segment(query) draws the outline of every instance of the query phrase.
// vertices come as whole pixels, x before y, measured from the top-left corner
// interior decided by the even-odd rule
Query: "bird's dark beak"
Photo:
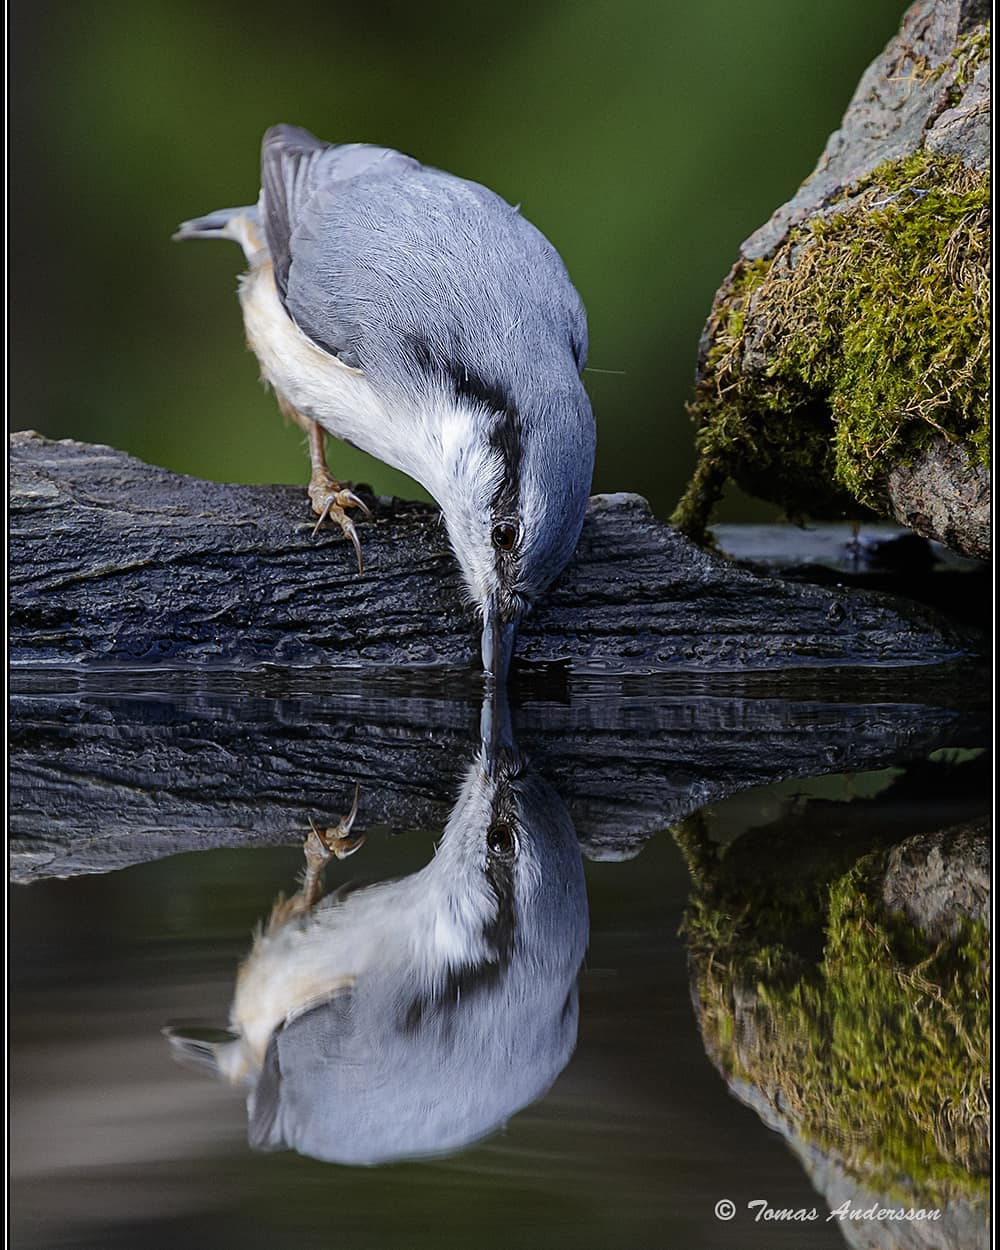
[[[484,609],[482,640],[482,656],[484,673],[501,686],[506,683],[514,649],[520,617],[506,618],[497,599],[491,598],[486,601]]]

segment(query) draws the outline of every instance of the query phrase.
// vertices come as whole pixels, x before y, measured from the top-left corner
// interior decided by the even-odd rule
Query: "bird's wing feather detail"
[[[336,194],[341,186],[362,175],[371,174],[376,166],[385,171],[405,167],[420,168],[418,162],[393,150],[366,144],[333,145],[324,143],[303,128],[279,123],[265,133],[262,145],[262,215],[278,293],[287,310],[289,275],[293,260],[295,231],[309,202],[320,188]],[[343,352],[340,343],[325,342],[318,344],[339,357]]]
[[[352,997],[349,988],[297,1015],[275,1031],[270,1038],[262,1066],[248,1103],[249,1116],[248,1139],[252,1148],[264,1151],[283,1149],[293,1144],[288,1138],[288,1127],[315,1113],[317,1101],[321,1106],[324,1067],[327,1071],[327,1082],[331,1081],[338,1054],[354,1027],[352,1015]],[[293,1079],[291,1089],[286,1089],[282,1064],[282,1052],[287,1045],[293,1048],[291,1067],[292,1074],[304,1072],[305,1089],[308,1095],[305,1106],[297,1103],[296,1093],[301,1097],[302,1090]],[[302,1053],[316,1062],[301,1062]]]
[[[316,186],[318,165],[329,146],[301,128],[277,124],[267,130],[262,141],[262,205],[266,236],[273,263],[276,283],[281,299],[285,300],[290,262],[290,239],[299,211]]]
[[[283,1143],[277,1130],[280,1101],[281,1074],[278,1047],[278,1033],[270,1038],[262,1067],[248,1102],[248,1137],[250,1148],[263,1151],[280,1149]]]
[[[457,387],[492,396],[529,385],[531,379],[561,368],[569,347],[579,371],[586,358],[586,324],[583,308],[555,249],[516,209],[483,186],[440,172],[394,150],[364,144],[326,145],[299,127],[275,126],[266,133],[263,144],[262,215],[279,295],[287,314],[314,344],[370,377],[394,378],[406,388],[420,372],[455,372]],[[518,396],[505,394],[495,406],[506,409]],[[498,371],[497,350],[506,358],[504,368]]]

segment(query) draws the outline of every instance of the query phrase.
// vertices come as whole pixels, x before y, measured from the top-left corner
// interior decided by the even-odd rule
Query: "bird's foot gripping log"
[[[311,472],[308,494],[314,513],[318,518],[311,530],[314,538],[328,519],[336,523],[355,548],[359,575],[365,571],[359,536],[352,520],[347,516],[346,509],[359,509],[364,516],[371,518],[371,510],[353,490],[333,478],[329,471],[325,450],[325,434],[323,428],[310,418],[297,410],[279,390],[276,395],[279,408],[286,419],[299,425],[307,433]]]
[[[351,810],[336,825],[322,830],[310,819],[310,831],[303,844],[304,864],[299,890],[289,898],[279,898],[272,910],[267,927],[267,933],[272,934],[290,920],[310,912],[322,896],[325,870],[332,856],[341,861],[354,854],[365,842],[365,833],[354,837],[351,832],[358,813],[361,786],[356,783]]]
[[[325,864],[332,855],[341,860],[349,857],[355,853],[365,841],[365,835],[352,836],[352,830],[359,810],[360,785],[356,783],[351,811],[334,826],[321,831],[310,819],[310,833],[305,842],[304,847],[308,865],[321,858]]]
[[[281,406],[309,431],[313,478],[309,495],[319,516],[338,523],[362,560],[357,532],[344,510],[361,502],[330,479],[321,450],[324,431],[349,442],[419,481],[440,505],[470,598],[481,613],[483,667],[501,683],[507,674],[520,618],[540,599],[571,558],[584,523],[595,453],[595,425],[581,377],[587,354],[586,312],[555,249],[514,207],[484,187],[427,167],[401,153],[365,144],[329,145],[297,127],[279,125],[264,135],[259,202],[216,212],[182,224],[175,238],[228,238],[241,244],[250,268],[239,286],[247,340]]]
[[[354,492],[333,479],[326,464],[323,431],[315,422],[309,422],[309,436],[311,475],[308,492],[312,507],[318,518],[313,530],[314,537],[327,520],[338,524],[345,535],[353,544],[357,558],[359,575],[364,572],[361,544],[354,524],[344,509],[357,508],[367,517],[371,517],[371,510]]]

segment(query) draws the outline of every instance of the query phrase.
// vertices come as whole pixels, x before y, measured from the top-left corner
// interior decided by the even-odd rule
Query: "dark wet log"
[[[435,666],[466,670],[479,664],[476,622],[464,603],[459,575],[436,510],[423,505],[379,499],[374,521],[360,525],[367,566],[361,577],[339,529],[313,540],[304,491],[296,487],[227,485],[200,481],[148,466],[116,450],[22,433],[11,437],[10,647],[14,663],[59,663],[342,666],[389,669]],[[517,655],[531,661],[570,661],[576,670],[632,672],[666,669],[720,672],[826,666],[919,666],[963,654],[970,639],[931,611],[889,597],[791,582],[752,573],[693,545],[651,515],[644,500],[630,494],[593,499],[577,555],[522,632]]]
[[[442,829],[464,771],[478,747],[479,705],[475,683],[457,693],[453,681],[369,680],[358,674],[200,675],[189,670],[131,675],[15,673],[11,705],[11,872],[16,880],[105,871],[191,849],[300,842],[311,818],[328,824],[349,806],[355,781],[362,785],[358,828]],[[982,709],[963,710],[969,696],[956,672],[931,681],[922,672],[920,682],[871,677],[846,689],[822,674],[791,689],[768,677],[768,688],[730,679],[727,686],[674,677],[578,682],[571,701],[559,688],[524,688],[513,716],[519,745],[564,797],[588,856],[625,859],[640,850],[644,840],[709,802],[745,788],[792,777],[879,768],[921,758],[942,745],[985,746],[989,723]]]

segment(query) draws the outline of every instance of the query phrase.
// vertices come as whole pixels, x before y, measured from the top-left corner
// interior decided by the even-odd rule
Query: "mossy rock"
[[[708,1053],[733,1089],[812,1152],[822,1154],[863,1188],[910,1204],[946,1206],[957,1201],[981,1203],[989,1189],[989,931],[983,917],[955,913],[949,936],[930,936],[885,904],[884,891],[892,851],[883,846],[860,856],[851,839],[820,849],[792,839],[780,846],[781,830],[768,830],[771,853],[765,857],[757,840],[740,839],[710,866],[690,821],[677,837],[695,870],[696,890],[685,921],[699,1023]],[[939,847],[953,848],[956,839],[935,834]],[[988,845],[988,834],[979,829],[977,851]]]
[[[776,502],[791,518],[890,516],[969,555],[989,554],[989,450],[990,188],[987,110],[989,25],[981,22],[961,32],[963,7],[956,1],[912,8],[898,38],[870,71],[814,176],[796,197],[740,249],[743,253],[718,293],[702,340],[698,382],[691,412],[696,424],[699,464],[673,522],[694,538],[703,538],[711,508],[730,478],[751,493]],[[914,98],[880,101],[886,111],[895,102],[893,142],[871,143],[873,82],[894,83],[903,68]],[[915,45],[914,19],[931,6],[937,21]],[[931,45],[953,39],[945,54]],[[831,183],[838,172],[850,180]]]

